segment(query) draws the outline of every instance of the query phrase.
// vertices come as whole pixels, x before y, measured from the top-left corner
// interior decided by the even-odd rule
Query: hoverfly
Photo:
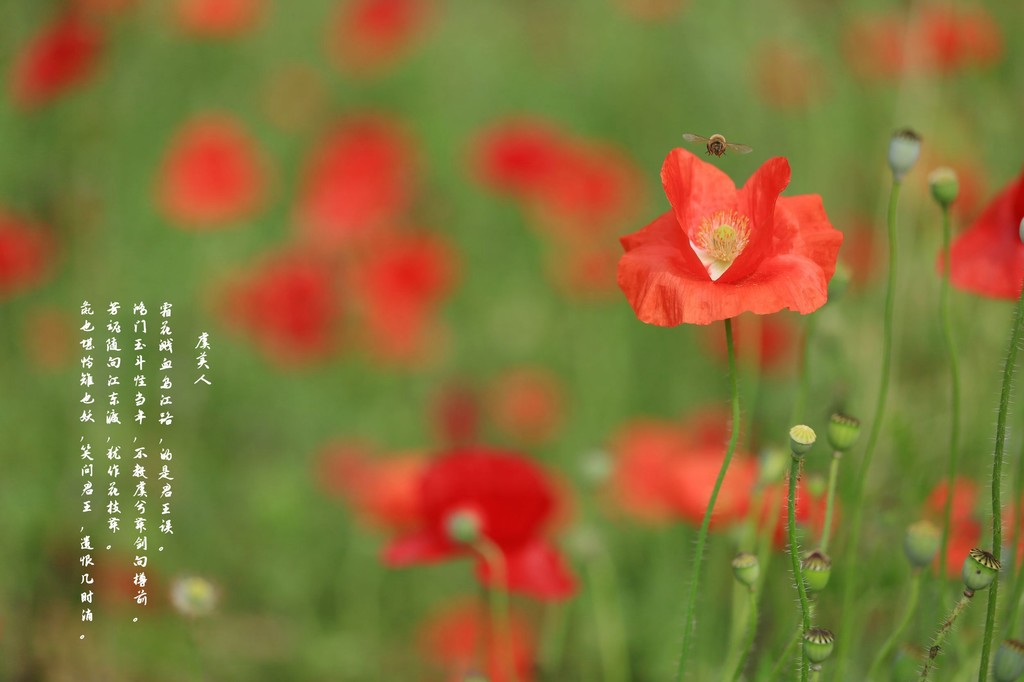
[[[741,144],[728,143],[722,134],[713,134],[710,138],[690,133],[686,133],[682,135],[687,142],[706,144],[707,154],[719,157],[725,154],[726,150],[732,151],[738,154],[745,154],[752,151],[752,147]]]

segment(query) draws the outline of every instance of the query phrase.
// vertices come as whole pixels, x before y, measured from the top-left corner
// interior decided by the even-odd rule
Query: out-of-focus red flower
[[[764,371],[779,369],[791,358],[798,341],[795,331],[787,318],[781,315],[765,316],[754,316],[746,314],[733,319],[733,339],[738,359],[742,361],[747,360]],[[724,335],[720,329],[709,327],[703,330],[702,339],[705,345],[720,362],[727,363],[727,349]]]
[[[474,138],[470,153],[470,168],[474,176],[479,182],[493,191],[509,195],[520,200],[530,200],[539,194],[548,180],[555,172],[565,153],[568,142],[562,133],[542,120],[524,118],[500,121],[482,131]]]
[[[701,522],[716,478],[726,451],[729,429],[726,419],[716,411],[695,414],[682,423],[647,420],[637,420],[627,425],[614,437],[611,449],[617,463],[611,482],[611,492],[614,500],[623,510],[641,520],[662,521],[677,517],[695,525]],[[754,460],[743,453],[735,453],[716,504],[712,526],[717,527],[740,520],[747,513],[751,491],[756,479],[757,466]]]
[[[161,168],[157,188],[157,196],[160,207],[167,218],[182,227],[190,229],[206,229],[241,220],[250,216],[262,205],[266,192],[267,180],[264,162],[255,142],[236,119],[226,114],[205,114],[186,123],[174,136]]]
[[[566,295],[583,300],[604,298],[617,292],[617,267],[621,252],[613,240],[580,240],[559,241],[552,245],[548,257],[548,270],[553,280]]]
[[[449,536],[447,526],[455,514],[471,514],[479,520],[481,534],[504,555],[508,589],[542,599],[561,599],[569,596],[575,590],[575,583],[559,553],[548,543],[543,534],[557,511],[556,489],[541,469],[522,455],[479,447],[451,451],[432,462],[423,476],[420,491],[420,513],[418,530],[393,541],[383,556],[388,565],[399,566],[443,560],[467,554],[471,550],[454,542]],[[478,562],[478,576],[485,585],[496,582],[495,573],[482,557]]]
[[[971,549],[978,546],[982,539],[982,523],[975,510],[978,500],[978,484],[970,479],[957,477],[954,482],[951,511],[951,525],[946,557],[941,559],[937,557],[936,561],[943,561],[947,576],[953,578],[960,576],[964,561]],[[948,487],[944,481],[936,486],[925,501],[925,515],[941,529],[944,519],[944,509],[948,495]]]
[[[455,603],[429,615],[419,629],[419,641],[424,657],[443,669],[449,675],[445,679],[460,682],[471,672],[485,673],[489,682],[509,682],[506,670],[507,652],[501,647],[510,646],[517,679],[526,682],[533,680],[533,671],[536,652],[535,637],[526,620],[514,611],[510,615],[510,636],[508,641],[497,641],[492,633],[487,609],[484,604],[472,600]]]
[[[950,270],[951,282],[956,288],[992,298],[1015,299],[1019,296],[1024,278],[1024,249],[1019,232],[1024,213],[1024,170],[1021,175],[1000,191],[968,229],[955,238],[950,249]],[[945,266],[941,253],[938,260],[939,272]]]
[[[531,444],[538,444],[546,441],[554,435],[562,424],[564,415],[564,394],[560,382],[548,371],[538,367],[527,367],[506,371],[494,379],[489,392],[489,411],[493,423],[507,436]]]
[[[616,0],[616,5],[622,9],[625,13],[637,19],[648,21],[661,21],[672,18],[680,14],[687,4],[687,0]]]
[[[430,0],[348,0],[339,5],[337,17],[329,27],[328,50],[340,68],[347,73],[359,75],[377,73],[391,66],[402,57],[423,34],[430,14]]]
[[[384,457],[372,453],[372,448],[360,443],[340,442],[328,446],[318,455],[317,472],[320,485],[330,494],[342,497],[362,521],[374,526],[396,530],[413,526],[418,518],[418,495],[420,480],[427,465],[426,458],[414,452]]]
[[[796,109],[806,109],[822,96],[825,85],[825,78],[818,61],[809,54],[803,51],[790,42],[772,40],[762,44],[753,55],[754,63],[754,86],[764,102],[779,109],[789,110]]]
[[[329,265],[309,255],[297,253],[276,254],[255,266],[228,285],[222,299],[222,307],[229,324],[242,332],[273,358],[284,363],[300,363],[324,359],[338,348],[343,308],[334,273]]]
[[[403,361],[415,360],[423,354],[428,333],[435,322],[437,309],[454,285],[457,268],[453,251],[445,241],[428,233],[406,232],[391,232],[381,236],[368,247],[355,267],[353,293],[359,297],[362,325],[368,349],[376,356],[384,360]]]
[[[102,608],[123,611],[131,609],[163,609],[166,605],[166,587],[161,576],[151,565],[144,568],[133,566],[134,557],[121,552],[109,553],[92,552],[95,565],[82,571],[89,571],[94,581],[90,588],[94,593],[94,603],[102,604]],[[145,606],[138,605],[134,599],[141,589],[146,593],[147,602]],[[135,585],[136,573],[144,573],[146,577],[146,586]],[[96,539],[92,539],[95,548]]]
[[[850,268],[851,280],[851,286],[858,289],[863,289],[879,275],[880,265],[879,260],[881,256],[878,252],[877,243],[878,239],[875,228],[869,218],[861,215],[848,215],[843,222],[843,230],[844,238],[842,252],[844,263]]]
[[[44,280],[50,269],[54,251],[51,237],[48,232],[41,227],[22,220],[0,208],[0,300],[5,299],[36,286]]]
[[[232,37],[248,31],[259,21],[264,9],[264,0],[176,0],[175,10],[178,23],[184,30],[196,36],[218,38]]]
[[[787,308],[807,315],[820,307],[827,301],[827,284],[833,273],[843,234],[832,228],[818,195],[778,196],[790,181],[789,161],[778,156],[765,162],[739,191],[722,171],[685,150],[675,149],[666,157],[661,176],[672,209],[646,227],[621,239],[625,252],[619,264],[618,282],[640,320],[655,325],[704,324],[736,316],[745,311],[766,315]]]
[[[395,224],[406,212],[412,202],[415,156],[412,141],[396,121],[380,115],[365,115],[348,119],[340,123],[326,139],[318,143],[303,172],[296,221],[306,235],[317,243],[328,247],[346,245],[369,232]]]
[[[8,90],[15,103],[24,108],[31,108],[47,103],[70,88],[80,84],[94,73],[105,42],[100,28],[85,18],[82,13],[67,12],[45,26],[20,51],[15,58],[8,75]]]
[[[785,549],[788,544],[788,482],[766,486],[762,493],[762,509],[759,526],[763,526],[775,519],[772,537],[774,546],[778,549]],[[823,530],[827,503],[826,494],[812,495],[802,479],[797,482],[795,512],[796,522],[800,527],[808,529],[814,538],[820,537]],[[833,529],[838,526],[838,518],[841,510],[836,502],[833,517]]]
[[[844,55],[855,74],[864,79],[893,77],[899,75],[904,68],[906,59],[904,46],[905,28],[901,20],[890,16],[865,16],[846,24],[842,41]]]
[[[74,326],[65,311],[57,307],[38,307],[26,319],[22,337],[25,353],[37,367],[47,370],[63,368],[69,364],[74,354],[76,344]]]
[[[443,386],[434,396],[431,406],[431,415],[435,433],[444,447],[449,448],[467,445],[475,441],[479,432],[480,416],[480,399],[475,390],[466,384],[456,382]]]

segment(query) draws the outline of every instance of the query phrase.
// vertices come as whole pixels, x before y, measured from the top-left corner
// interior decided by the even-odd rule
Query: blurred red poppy
[[[793,356],[795,348],[799,342],[795,332],[787,317],[781,315],[755,316],[744,314],[734,320],[733,334],[735,347],[738,358],[741,362],[746,361],[764,371],[781,370]],[[703,331],[702,340],[717,360],[723,363],[727,362],[725,337],[720,329],[707,327]]]
[[[317,473],[319,482],[326,492],[343,498],[363,522],[376,527],[398,530],[414,525],[418,517],[418,492],[421,478],[427,466],[426,457],[413,453],[385,456],[374,454],[372,448],[360,443],[338,442],[325,447],[317,459]]]
[[[842,45],[844,56],[855,74],[864,79],[893,77],[902,73],[906,63],[904,44],[905,28],[899,19],[889,16],[862,16],[844,25]]]
[[[575,582],[559,554],[543,536],[557,512],[556,488],[541,469],[528,459],[518,454],[480,447],[472,447],[451,451],[432,462],[423,476],[420,491],[420,513],[418,530],[393,541],[384,553],[384,561],[391,567],[444,560],[468,554],[470,550],[450,539],[447,526],[455,514],[471,514],[479,520],[481,534],[502,552],[505,562],[508,589],[546,600],[562,599],[574,593]],[[495,583],[495,573],[482,557],[478,562],[478,576],[485,585]]]
[[[957,476],[954,482],[951,511],[951,524],[946,556],[943,560],[947,576],[953,579],[960,576],[964,561],[971,549],[978,546],[982,539],[982,530],[981,517],[975,512],[978,501],[978,484],[972,480]],[[928,518],[941,527],[944,517],[944,509],[948,495],[948,487],[945,482],[941,482],[930,493],[925,503],[925,512]]]
[[[470,168],[476,180],[493,191],[509,195],[520,200],[530,200],[539,194],[564,157],[568,141],[562,133],[542,120],[528,118],[518,118],[501,121],[481,131],[472,142],[470,156]]]
[[[264,0],[176,0],[175,10],[178,23],[186,32],[203,37],[233,37],[250,29],[259,21],[264,9]]]
[[[329,30],[328,47],[330,53],[340,68],[347,73],[360,75],[380,72],[394,64],[424,32],[430,13],[430,0],[348,0],[339,4],[337,16]]]
[[[456,258],[448,243],[436,236],[422,232],[395,232],[383,233],[361,254],[354,268],[353,294],[358,297],[363,332],[367,347],[379,359],[399,362],[419,359],[428,348],[426,342],[434,324],[437,308],[453,288],[456,277]]]
[[[822,306],[827,301],[827,284],[833,273],[843,234],[831,227],[818,195],[778,196],[790,181],[789,161],[778,156],[765,162],[739,191],[722,171],[685,150],[675,149],[666,158],[661,178],[673,209],[640,231],[622,238],[625,253],[620,261],[618,283],[641,321],[665,327],[687,323],[706,324],[748,311],[765,315],[786,308],[807,314]]]
[[[242,332],[273,358],[286,364],[309,362],[323,359],[338,349],[343,308],[332,267],[316,258],[298,252],[274,254],[239,277],[227,287],[222,298],[222,307],[229,324]]]
[[[103,33],[99,27],[85,18],[82,13],[66,12],[43,27],[15,57],[8,75],[8,87],[11,97],[18,106],[30,108],[45,104],[72,87],[80,84],[94,73],[105,42]]]
[[[778,549],[785,549],[788,545],[788,482],[765,486],[762,493],[762,508],[759,525],[763,527],[774,518],[775,522],[772,534],[773,545]],[[813,495],[802,478],[797,484],[795,510],[796,521],[799,526],[809,530],[812,537],[820,537],[823,530],[827,501],[825,494]],[[833,529],[837,528],[840,509],[836,501],[832,525]],[[812,540],[803,541],[804,547],[809,547]]]
[[[306,164],[301,181],[300,196],[296,212],[296,222],[306,235],[318,244],[329,247],[347,245],[368,232],[397,223],[411,205],[416,154],[412,141],[396,120],[380,115],[362,115],[343,120],[325,140],[318,142],[313,155]]]
[[[514,611],[510,615],[510,641],[506,643],[494,641],[488,611],[484,604],[473,601],[461,601],[446,606],[441,610],[430,614],[420,626],[418,636],[423,656],[440,667],[449,675],[444,678],[453,682],[462,682],[471,673],[484,673],[490,682],[509,682],[504,661],[507,654],[497,646],[510,646],[517,679],[523,682],[534,680],[533,672],[536,650],[535,637],[527,621]]]
[[[473,387],[460,382],[452,382],[442,387],[433,397],[431,404],[431,414],[434,430],[440,443],[446,448],[464,446],[475,441],[479,432],[480,416],[480,399]]]
[[[678,517],[693,525],[700,524],[725,453],[729,432],[727,418],[715,411],[696,413],[682,423],[643,419],[633,421],[622,428],[614,438],[611,449],[616,459],[616,467],[611,482],[611,491],[616,503],[632,516],[645,521],[662,521]],[[738,453],[731,464],[716,503],[713,527],[720,527],[740,520],[747,514],[751,491],[756,480],[757,463],[745,453]]]
[[[0,208],[0,301],[36,286],[44,280],[52,265],[54,250],[51,235],[40,226],[24,221]]]
[[[188,229],[207,229],[242,220],[254,214],[264,201],[268,182],[264,162],[255,142],[236,119],[226,114],[205,114],[190,120],[174,135],[162,165],[157,183],[157,197],[161,209],[168,220]]]
[[[1021,175],[1000,191],[968,229],[955,238],[950,249],[950,269],[951,283],[957,288],[984,296],[1005,299],[1016,299],[1020,294],[1024,277],[1024,247],[1020,234],[1021,221],[1024,217],[1024,170]],[[938,260],[939,272],[944,266],[944,260],[941,253]]]
[[[565,397],[561,384],[551,372],[539,367],[524,367],[505,371],[494,379],[490,387],[488,404],[491,420],[502,433],[512,439],[536,445],[552,438],[563,423]]]

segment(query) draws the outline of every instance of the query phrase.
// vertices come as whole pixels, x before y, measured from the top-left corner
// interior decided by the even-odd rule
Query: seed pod
[[[800,458],[810,450],[816,439],[816,434],[809,426],[803,425],[796,425],[789,430],[791,451],[794,457]]]
[[[734,574],[737,580],[748,587],[753,587],[758,579],[759,575],[759,562],[757,556],[750,553],[741,552],[733,559],[732,564]]]
[[[833,651],[834,645],[834,636],[832,632],[826,629],[817,627],[813,627],[806,630],[803,635],[803,649],[805,657],[813,664],[820,664],[829,658]]]
[[[1000,562],[989,552],[976,548],[971,550],[963,565],[962,576],[965,586],[972,592],[985,589],[994,581],[1001,567]]]
[[[904,549],[908,559],[914,568],[922,568],[931,563],[939,549],[941,541],[941,534],[939,529],[932,523],[926,520],[922,520],[912,524],[907,528],[904,541]]]
[[[827,586],[831,572],[831,561],[829,556],[819,551],[814,551],[806,554],[802,560],[801,564],[804,581],[808,589],[814,592],[819,592]]]
[[[860,423],[857,419],[841,413],[834,413],[830,418],[827,432],[830,445],[834,450],[841,452],[845,452],[854,446],[858,439],[860,434]]]
[[[942,207],[947,207],[955,201],[958,195],[959,189],[959,184],[957,175],[954,170],[948,167],[938,167],[929,174],[928,180],[932,196]]]
[[[479,540],[482,530],[482,520],[478,512],[469,509],[459,509],[449,514],[445,521],[445,528],[448,538],[454,542],[462,544],[471,544]]]
[[[890,139],[888,150],[888,162],[896,182],[901,181],[906,174],[913,168],[920,154],[921,144],[921,138],[916,132],[909,128],[904,128],[894,132]]]
[[[1017,640],[1006,640],[999,646],[994,657],[993,670],[994,682],[1016,682],[1024,672],[1024,642]]]

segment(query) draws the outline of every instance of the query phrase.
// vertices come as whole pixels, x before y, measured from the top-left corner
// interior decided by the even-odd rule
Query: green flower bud
[[[841,413],[834,413],[830,418],[827,433],[829,442],[832,449],[841,452],[845,452],[852,448],[856,443],[860,434],[860,423],[857,419]]]
[[[901,181],[906,174],[912,169],[919,157],[921,145],[921,137],[910,128],[905,128],[895,131],[890,139],[888,151],[888,162],[894,177],[894,181]]]
[[[472,544],[480,538],[482,531],[482,520],[478,512],[470,509],[459,509],[449,514],[445,521],[445,528],[448,538],[454,542],[462,544]]]
[[[851,270],[846,264],[841,262],[836,265],[834,273],[828,284],[827,292],[828,302],[833,302],[842,298],[851,280]]]
[[[1024,672],[1024,642],[1017,640],[1005,640],[998,648],[994,658],[993,669],[994,682],[1014,682],[1019,679]]]
[[[810,450],[816,439],[816,434],[809,426],[803,425],[796,425],[789,430],[791,452],[795,458],[800,458]]]
[[[924,567],[931,563],[940,548],[941,536],[939,528],[927,520],[922,520],[912,524],[907,528],[904,541],[904,549],[907,557],[913,567],[918,568]]]
[[[987,588],[995,579],[1001,568],[1000,562],[989,552],[976,548],[971,550],[963,565],[962,577],[967,590],[973,592]]]
[[[732,564],[734,574],[737,580],[748,587],[753,587],[758,579],[759,575],[759,562],[757,556],[750,553],[741,552],[733,559]]]
[[[812,627],[804,632],[803,637],[803,651],[805,656],[811,663],[816,665],[821,663],[828,659],[833,652],[834,644],[834,636],[832,632],[826,629],[817,627]]]
[[[831,572],[831,561],[829,556],[819,551],[814,551],[806,554],[801,561],[802,572],[807,589],[814,592],[819,592],[823,590],[828,583]]]
[[[938,167],[931,172],[928,177],[929,184],[933,198],[943,207],[947,207],[955,201],[958,195],[959,187],[958,178],[954,170],[948,167]]]
[[[759,485],[766,485],[781,481],[789,466],[790,457],[788,457],[783,449],[775,447],[769,447],[762,451],[759,459],[760,463],[758,475],[758,481]]]

